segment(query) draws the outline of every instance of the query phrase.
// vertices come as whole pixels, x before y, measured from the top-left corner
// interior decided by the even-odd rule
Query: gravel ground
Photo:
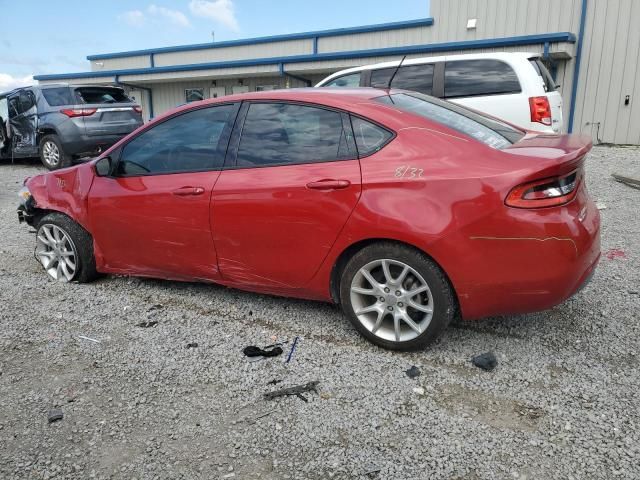
[[[23,178],[41,170],[35,162],[0,166],[0,394],[0,478],[85,478],[390,479],[640,479],[640,441],[639,372],[640,252],[639,191],[613,181],[609,174],[614,171],[640,174],[640,149],[596,147],[587,164],[590,193],[603,205],[602,261],[592,283],[578,295],[552,310],[536,314],[496,318],[450,328],[441,341],[427,351],[410,354],[392,353],[376,348],[360,338],[337,309],[330,305],[246,293],[214,286],[109,276],[89,285],[63,285],[48,280],[32,256],[34,238],[27,227],[16,225],[16,194]],[[300,339],[292,360],[286,364],[287,345],[283,356],[252,362],[241,354],[243,347],[295,339]],[[265,392],[318,379],[318,392],[305,394],[308,403],[294,396],[268,401],[262,399]],[[472,355],[493,349],[500,363],[493,372],[483,372],[470,364]],[[48,424],[48,411],[57,407],[64,412],[64,419]],[[422,373],[410,380],[404,371],[415,364]],[[148,319],[159,322],[149,329],[135,325]]]

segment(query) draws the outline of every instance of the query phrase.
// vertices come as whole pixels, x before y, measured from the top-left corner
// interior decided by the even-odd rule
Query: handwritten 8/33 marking
[[[395,177],[402,178],[408,178],[410,179],[415,178],[415,179],[423,177],[424,170],[421,168],[417,168],[415,167],[402,165],[395,169]]]

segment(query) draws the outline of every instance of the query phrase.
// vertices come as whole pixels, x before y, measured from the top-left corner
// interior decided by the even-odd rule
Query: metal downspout
[[[573,132],[576,101],[581,62],[582,50],[586,20],[588,0],[582,0],[582,4],[580,26],[574,71],[572,85],[572,89],[570,106],[568,128],[568,134]]]

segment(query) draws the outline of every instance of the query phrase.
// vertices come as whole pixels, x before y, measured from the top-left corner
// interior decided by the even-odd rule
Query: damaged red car
[[[421,348],[433,341],[456,316],[469,320],[495,315],[538,311],[557,305],[575,293],[591,276],[600,257],[599,214],[585,187],[585,158],[591,147],[590,140],[578,136],[533,134],[453,104],[408,91],[371,89],[302,89],[235,95],[182,106],[138,129],[91,162],[29,178],[20,194],[19,218],[37,229],[35,257],[51,278],[65,282],[88,282],[101,273],[217,283],[244,290],[339,303],[358,331],[375,344],[400,351]]]

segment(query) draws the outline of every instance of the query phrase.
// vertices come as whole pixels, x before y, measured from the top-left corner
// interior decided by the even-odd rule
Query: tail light
[[[142,113],[142,107],[137,105],[136,104],[133,108],[134,111],[138,113]]]
[[[508,206],[518,208],[542,208],[562,205],[571,201],[577,193],[578,187],[582,180],[583,172],[582,167],[566,175],[554,178],[539,180],[523,184],[513,188],[506,198],[505,203]]]
[[[60,110],[60,112],[71,118],[76,117],[93,115],[97,110],[96,108],[80,108],[78,109],[64,109]]]
[[[531,118],[531,122],[541,123],[548,126],[552,125],[551,110],[548,98],[545,96],[541,96],[537,97],[529,97]]]

